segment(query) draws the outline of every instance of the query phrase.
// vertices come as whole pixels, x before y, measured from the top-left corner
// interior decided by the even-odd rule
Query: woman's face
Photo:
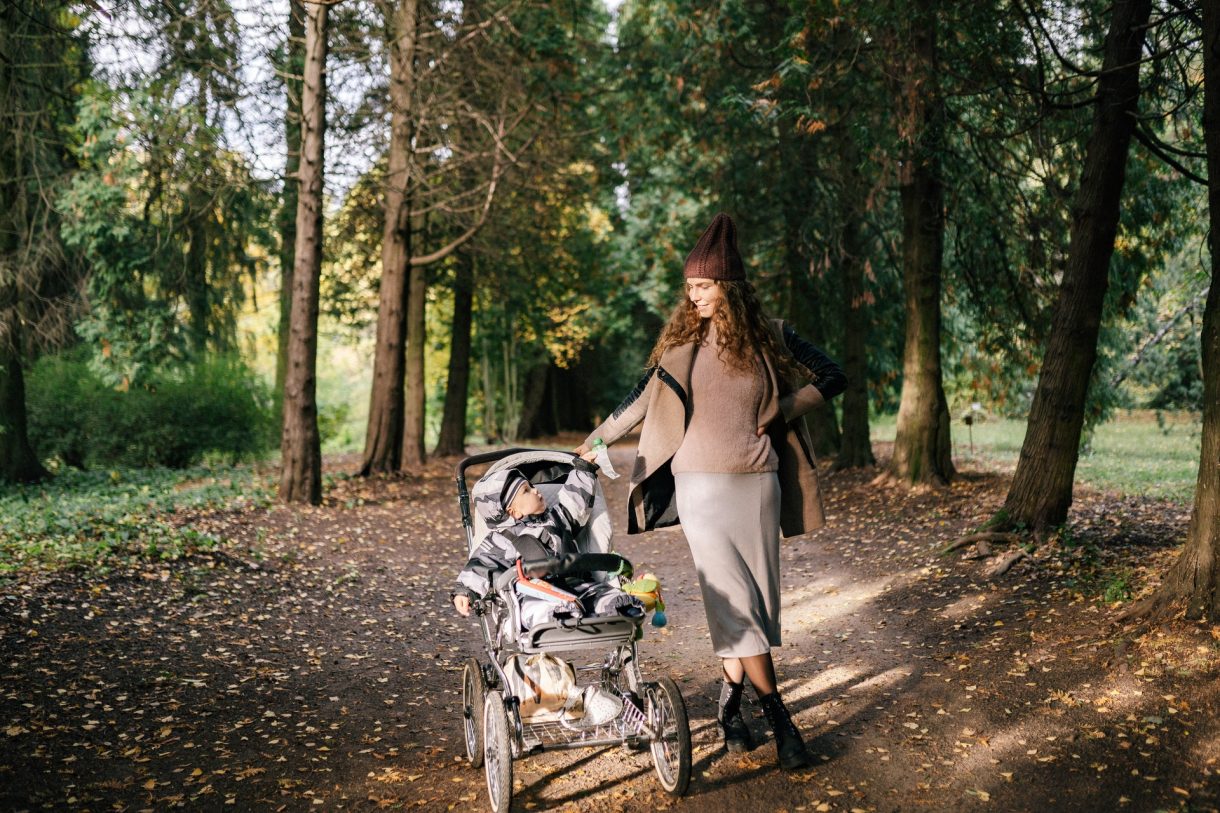
[[[690,278],[686,281],[688,297],[697,309],[701,318],[710,318],[714,312],[717,304],[724,299],[724,291],[716,280],[701,278]]]

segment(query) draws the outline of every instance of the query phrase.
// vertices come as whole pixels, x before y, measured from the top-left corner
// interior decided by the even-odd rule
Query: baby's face
[[[514,519],[518,519],[543,513],[546,507],[544,499],[539,491],[531,484],[527,484],[519,489],[517,493],[509,503],[508,512]]]

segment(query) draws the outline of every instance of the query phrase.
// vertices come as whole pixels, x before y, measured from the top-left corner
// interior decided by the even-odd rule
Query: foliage
[[[269,449],[272,437],[268,389],[239,361],[221,357],[147,375],[145,384],[122,391],[114,389],[90,365],[82,352],[69,354],[43,357],[30,371],[27,384],[31,437],[42,456],[72,467],[121,466],[163,466],[181,468],[195,464],[211,454],[234,461],[258,457]]]
[[[122,94],[96,81],[83,93],[78,120],[81,166],[58,203],[64,215],[63,239],[89,263],[89,312],[77,329],[94,351],[97,368],[114,384],[137,385],[156,367],[206,351],[231,349],[235,341],[235,317],[244,298],[243,275],[256,273],[263,247],[270,246],[271,200],[265,183],[254,180],[247,159],[236,153],[217,150],[204,159],[173,146],[189,144],[203,126],[192,109],[177,109],[149,90],[135,90]],[[192,259],[191,230],[199,215],[177,207],[197,193],[191,182],[208,182],[206,192],[215,216],[203,240],[203,256]],[[191,280],[194,274],[206,274],[207,287],[200,305]],[[206,270],[189,266],[201,262]]]
[[[0,352],[12,348],[24,355],[62,344],[71,337],[71,316],[79,306],[77,287],[82,269],[60,243],[56,213],[50,204],[74,168],[69,149],[72,142],[76,94],[82,78],[90,69],[79,27],[81,20],[60,2],[35,3],[13,2],[0,9]]]
[[[0,5],[0,482],[38,479],[46,475],[28,441],[22,389],[23,368],[40,352],[72,341],[72,321],[81,308],[80,283],[85,269],[59,238],[59,219],[52,203],[74,168],[69,148],[78,85],[91,68],[79,27],[81,22],[68,3],[17,0]]]
[[[65,470],[47,484],[0,488],[0,576],[22,569],[85,566],[107,569],[129,559],[162,560],[178,558],[193,549],[213,547],[221,541],[209,533],[198,531],[174,512],[262,506],[269,504],[272,484],[248,467],[217,466],[184,470],[119,468],[84,472]]]

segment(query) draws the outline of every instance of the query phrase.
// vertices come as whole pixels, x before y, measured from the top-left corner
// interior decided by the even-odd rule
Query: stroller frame
[[[519,599],[514,589],[516,570],[510,569],[496,578],[491,594],[471,603],[483,637],[483,658],[468,658],[463,669],[463,724],[467,761],[475,768],[484,766],[491,810],[503,813],[512,805],[512,760],[548,750],[621,745],[639,750],[649,748],[660,784],[673,797],[686,793],[691,773],[691,742],[685,704],[676,683],[667,677],[645,682],[638,663],[636,640],[641,636],[643,619],[623,616],[593,616],[542,623],[522,632]],[[585,662],[573,664],[580,686],[595,685],[623,700],[619,716],[596,725],[574,725],[563,719],[540,721],[522,720],[520,698],[515,696],[506,669],[513,655],[579,653]],[[456,467],[456,486],[469,555],[487,533],[479,517],[472,516],[466,474],[471,467],[490,463],[485,475],[507,467],[517,467],[542,491],[549,504],[562,481],[576,455],[552,450],[512,448],[467,457]],[[601,486],[596,483],[593,516],[578,538],[578,547],[591,553],[610,554],[610,523]],[[556,559],[545,562],[552,572],[563,565]],[[606,653],[599,659],[588,660],[587,656],[598,651]]]

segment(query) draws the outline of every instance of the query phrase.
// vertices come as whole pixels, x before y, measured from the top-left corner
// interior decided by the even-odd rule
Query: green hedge
[[[263,455],[273,443],[270,393],[242,362],[223,358],[199,362],[159,374],[143,386],[120,392],[104,382],[80,353],[44,357],[28,373],[26,383],[30,438],[40,457],[83,469],[93,466],[163,466],[182,469],[215,454],[234,462]]]

